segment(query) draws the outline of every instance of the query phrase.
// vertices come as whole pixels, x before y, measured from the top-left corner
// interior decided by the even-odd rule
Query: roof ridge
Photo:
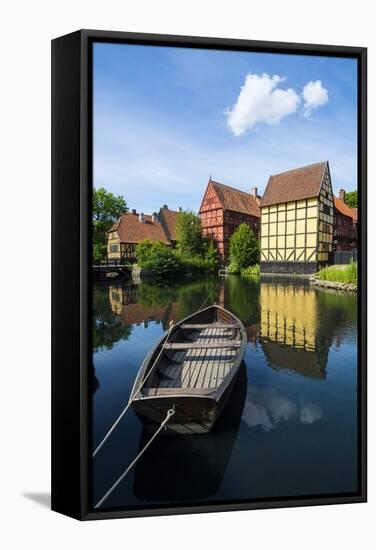
[[[295,200],[299,200],[311,197],[318,196],[324,176],[327,170],[329,171],[329,161],[319,162],[272,175],[269,179],[261,201],[261,207]]]
[[[178,213],[181,211],[177,210],[173,210],[167,207],[168,208],[160,207],[160,211],[162,210],[166,210],[173,213]]]
[[[254,196],[246,191],[241,190],[237,188],[221,182],[218,182],[214,180],[210,180],[210,182],[221,186],[226,187],[235,191],[239,193],[243,193],[254,199]]]
[[[305,169],[310,168],[314,166],[325,165],[329,162],[327,161],[323,161],[315,163],[314,163],[300,167],[294,169],[286,170],[286,171],[270,175],[270,178],[279,176],[285,174],[287,174],[291,172],[295,172],[300,171]]]

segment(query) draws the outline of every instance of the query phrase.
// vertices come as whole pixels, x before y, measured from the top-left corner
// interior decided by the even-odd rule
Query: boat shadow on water
[[[139,499],[145,501],[176,502],[190,500],[202,500],[212,496],[218,491],[228,464],[238,432],[247,393],[247,376],[246,367],[243,360],[231,395],[215,425],[209,433],[203,434],[179,434],[157,438],[145,454],[136,465],[134,481],[134,495]],[[140,437],[139,450],[143,449],[151,437],[150,432],[144,428]]]

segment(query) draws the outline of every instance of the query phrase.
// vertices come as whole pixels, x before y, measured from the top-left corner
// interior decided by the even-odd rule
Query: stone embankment
[[[323,280],[313,276],[310,278],[310,282],[315,285],[320,287],[338,290],[346,292],[358,292],[358,287],[356,284],[350,283],[331,281]]]

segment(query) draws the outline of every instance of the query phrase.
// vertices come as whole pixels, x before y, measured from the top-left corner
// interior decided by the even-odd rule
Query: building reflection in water
[[[317,379],[325,379],[328,354],[332,342],[341,343],[341,329],[347,322],[346,307],[335,302],[336,298],[312,288],[308,281],[287,281],[281,278],[264,278],[259,282],[253,282],[237,277],[230,277],[219,286],[217,280],[209,283],[203,280],[187,283],[175,289],[172,284],[164,288],[149,284],[135,285],[110,286],[108,291],[111,309],[124,325],[143,325],[147,327],[149,322],[161,323],[163,330],[167,330],[171,320],[176,322],[199,308],[207,294],[213,291],[213,301],[235,313],[244,323],[250,345],[261,346],[270,367],[277,369],[291,370],[304,376]]]
[[[146,328],[149,322],[153,321],[162,323],[163,330],[168,330],[169,322],[176,319],[178,315],[178,302],[172,302],[168,301],[164,304],[153,303],[145,304],[139,301],[139,285],[129,285],[125,286],[109,286],[109,299],[112,311],[119,317],[124,324],[129,325],[138,325],[143,324]]]
[[[209,304],[218,301],[218,280],[214,278],[205,278],[175,282],[171,280],[167,283],[162,281],[150,283],[118,285],[111,285],[108,290],[109,301],[112,311],[125,325],[138,325],[143,324],[146,328],[150,321],[161,323],[164,331],[168,330],[170,320],[177,322],[201,308],[203,303]]]
[[[330,335],[322,333],[320,329],[320,307],[317,292],[307,285],[285,284],[271,282],[261,282],[260,289],[261,318],[260,323],[260,341],[269,365],[273,368],[292,370],[302,375],[319,379],[325,379],[327,359],[331,340]]]

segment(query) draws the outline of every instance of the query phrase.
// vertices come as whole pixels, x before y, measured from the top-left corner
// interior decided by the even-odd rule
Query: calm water
[[[353,492],[357,490],[357,316],[356,297],[316,289],[301,280],[251,280],[231,276],[221,282],[217,279],[192,280],[176,283],[102,286],[94,289],[94,356],[95,378],[93,384],[94,446],[99,442],[127,402],[136,374],[145,355],[167,328],[170,320],[176,322],[195,311],[207,297],[235,313],[244,323],[248,336],[248,345],[243,367],[231,400],[213,431],[206,435],[161,436],[147,451],[137,465],[106,501],[103,508],[185,504],[274,497]],[[100,499],[144,445],[148,438],[134,412],[130,409],[95,459],[93,471],[93,490],[95,503]]]

